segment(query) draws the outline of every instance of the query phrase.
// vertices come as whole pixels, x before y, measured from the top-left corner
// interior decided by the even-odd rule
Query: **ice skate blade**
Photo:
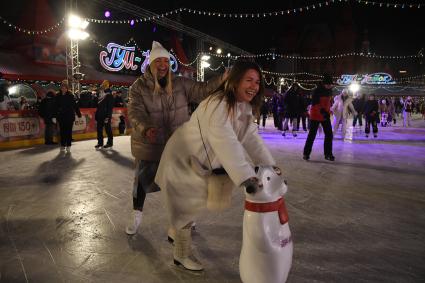
[[[204,270],[202,266],[201,265],[200,269],[190,269],[186,267],[181,263],[178,260],[174,259],[173,262],[174,260],[174,265],[180,269],[186,271],[188,271],[194,274],[198,274],[203,272],[203,270]]]

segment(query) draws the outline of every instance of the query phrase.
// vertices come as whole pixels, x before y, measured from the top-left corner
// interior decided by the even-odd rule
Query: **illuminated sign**
[[[374,74],[356,75],[345,75],[347,74],[341,75],[341,78],[337,80],[337,84],[342,85],[348,85],[354,82],[361,84],[379,85],[384,84],[394,84],[396,83],[393,79],[391,75],[386,73],[372,73]]]
[[[136,56],[136,49],[134,46],[130,47],[126,46],[122,46],[115,43],[109,43],[106,48],[106,51],[104,50],[100,52],[99,57],[100,63],[102,67],[109,71],[113,72],[117,72],[122,70],[123,68],[134,71],[138,69],[140,63],[140,71],[144,73],[149,62],[150,50],[142,51],[142,56],[140,57]],[[176,73],[178,66],[176,58],[170,53],[170,60],[171,70]],[[145,58],[142,60],[143,56]]]

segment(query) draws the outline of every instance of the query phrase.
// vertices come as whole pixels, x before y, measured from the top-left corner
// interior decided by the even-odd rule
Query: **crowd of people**
[[[378,97],[374,94],[350,93],[349,89],[344,89],[339,93],[331,97],[330,115],[333,134],[341,130],[341,136],[345,137],[348,126],[363,128],[363,119],[365,122],[365,135],[368,136],[370,125],[376,130],[378,126],[385,127],[396,125],[398,120],[405,127],[411,127],[411,114],[421,114],[425,120],[425,102],[423,98],[401,97]],[[265,122],[268,116],[273,115],[274,127],[282,133],[282,136],[287,136],[287,132],[291,129],[292,136],[296,137],[302,125],[302,131],[307,132],[311,127],[311,122],[312,94],[308,91],[302,89],[298,83],[293,83],[292,86],[282,93],[274,93],[272,97],[264,101],[261,110],[261,124],[259,118],[257,123],[265,128]]]

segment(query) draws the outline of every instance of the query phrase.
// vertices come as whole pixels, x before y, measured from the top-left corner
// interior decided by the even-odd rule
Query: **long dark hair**
[[[252,69],[258,72],[260,79],[260,84],[258,93],[254,97],[250,102],[253,110],[253,114],[256,115],[259,113],[260,109],[264,96],[264,91],[265,87],[263,75],[261,69],[255,62],[245,61],[237,61],[232,67],[226,80],[221,83],[217,89],[213,91],[210,97],[210,100],[215,98],[221,101],[226,97],[228,105],[228,115],[234,114],[234,109],[236,105],[236,90],[243,77],[248,70]]]

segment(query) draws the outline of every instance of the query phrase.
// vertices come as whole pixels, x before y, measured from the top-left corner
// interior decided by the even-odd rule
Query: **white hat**
[[[151,64],[156,58],[164,57],[169,59],[170,57],[169,53],[159,42],[153,41],[152,44],[152,48],[150,52],[150,55],[149,60]]]

